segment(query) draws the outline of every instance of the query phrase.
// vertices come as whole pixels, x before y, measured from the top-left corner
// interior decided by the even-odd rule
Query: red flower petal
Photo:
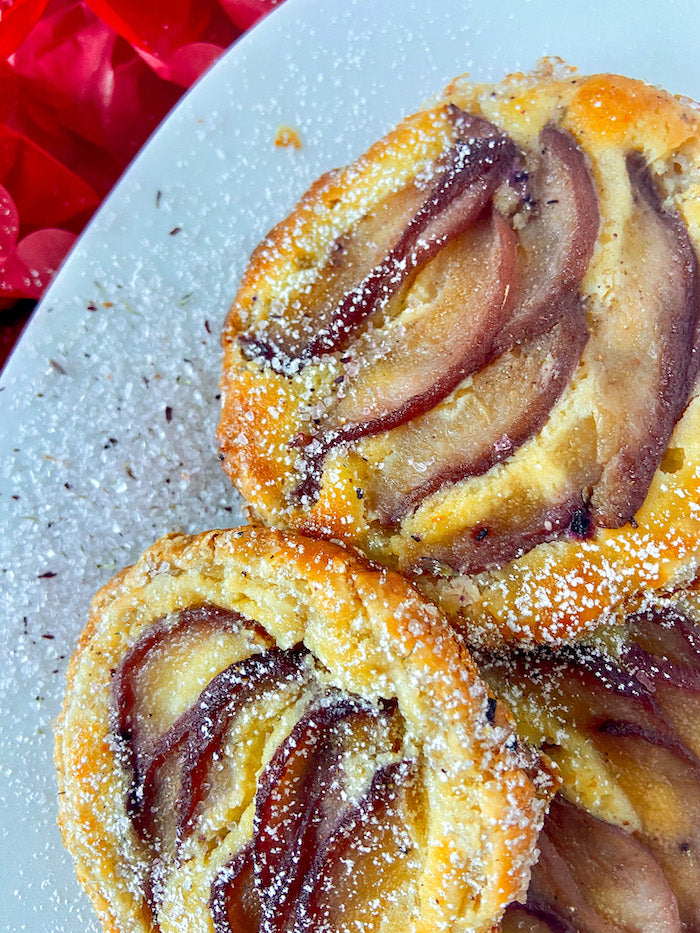
[[[0,369],[3,367],[21,334],[33,309],[31,301],[20,303],[13,299],[4,299],[0,290],[0,311],[5,313],[0,315]]]
[[[27,113],[47,136],[56,127],[74,134],[107,151],[110,183],[114,181],[148,136],[181,95],[181,90],[159,79],[126,42],[121,39],[82,3],[62,6],[43,18],[13,58],[15,72],[24,79],[24,95],[28,99],[22,113],[15,116],[19,121],[26,120]],[[80,154],[63,150],[71,165],[81,165]]]
[[[15,107],[19,93],[20,81],[6,61],[0,59],[0,87],[2,87],[2,92],[0,95],[0,122],[6,122],[9,115]]]
[[[14,201],[10,194],[4,186],[0,185],[0,275],[3,267],[9,257],[14,251],[19,229],[19,215]]]
[[[225,49],[217,44],[205,42],[195,42],[181,47],[173,52],[166,61],[143,51],[139,52],[140,56],[160,78],[174,83],[183,88],[188,88],[219,58]]]
[[[135,0],[0,0],[0,309],[15,299],[39,297],[93,210],[143,142],[190,84],[217,59],[239,34],[282,0],[169,0],[168,5]]]
[[[204,36],[211,13],[211,0],[170,0],[166,3],[150,3],[143,0],[88,0],[89,5],[98,17],[131,44],[158,57],[167,58],[171,52],[183,45],[199,40]]]
[[[247,30],[259,19],[280,4],[283,0],[219,0],[220,4],[232,22],[241,30]]]
[[[8,258],[0,273],[0,298],[39,298],[60,266],[76,238],[75,234],[59,229],[42,229],[29,235],[19,242],[16,249]]]
[[[99,198],[92,187],[29,139],[0,124],[0,181],[11,195],[15,203],[23,229],[62,225],[74,219],[82,224],[99,203]]]
[[[128,41],[159,77],[188,88],[237,37],[237,31],[214,0],[180,0],[158,7],[129,0],[87,0],[93,10],[121,36]]]
[[[51,278],[57,271],[76,239],[76,235],[65,230],[47,228],[35,232],[25,237],[17,244],[16,255],[26,266],[35,281],[39,283],[42,289],[47,286]]]
[[[0,58],[6,59],[16,50],[42,15],[47,4],[48,0],[0,0]]]

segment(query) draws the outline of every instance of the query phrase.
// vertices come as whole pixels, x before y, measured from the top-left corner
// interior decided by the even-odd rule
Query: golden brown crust
[[[516,749],[508,715],[500,705],[494,711],[474,665],[439,612],[396,574],[372,565],[334,545],[274,531],[254,527],[163,538],[99,592],[69,668],[66,699],[56,732],[56,758],[60,787],[60,824],[66,845],[74,855],[79,876],[107,930],[152,930],[143,887],[149,870],[148,848],[137,836],[124,810],[128,779],[115,760],[115,739],[110,733],[111,678],[128,649],[155,620],[188,607],[211,604],[235,611],[263,626],[282,649],[303,643],[326,673],[329,685],[372,701],[395,698],[406,728],[407,743],[422,760],[423,791],[430,804],[426,816],[426,848],[421,854],[420,889],[412,930],[489,930],[509,901],[524,892],[546,801],[554,790],[551,776],[523,750]],[[214,874],[249,838],[250,806],[240,818],[217,832],[217,843],[191,844],[177,869],[166,873],[159,925],[162,930],[213,930],[206,899]]]
[[[544,125],[555,124],[573,136],[586,157],[598,194],[602,225],[595,252],[580,288],[592,327],[606,312],[608,296],[615,293],[623,230],[630,217],[629,183],[622,183],[626,152],[641,151],[669,208],[682,217],[696,252],[700,252],[700,115],[692,104],[638,81],[614,75],[581,76],[574,70],[545,61],[534,74],[512,75],[499,85],[479,85],[460,78],[448,87],[440,103],[408,119],[350,168],[330,174],[313,186],[292,215],[275,228],[253,256],[225,327],[220,444],[225,468],[259,521],[343,542],[396,569],[411,573],[422,556],[438,550],[463,528],[479,528],[497,501],[527,499],[530,479],[539,472],[556,478],[563,458],[578,456],[571,444],[572,433],[582,445],[604,436],[609,422],[604,394],[607,376],[597,374],[591,349],[541,432],[485,474],[436,491],[395,528],[382,527],[363,493],[394,443],[391,431],[328,452],[319,496],[311,506],[294,502],[293,492],[299,481],[298,435],[307,428],[311,399],[328,392],[336,370],[310,367],[299,377],[278,373],[243,355],[236,335],[269,314],[280,315],[307,288],[335,237],[431,158],[450,144],[446,113],[449,103],[481,115],[506,130],[519,146],[532,146]],[[700,398],[694,394],[681,417],[635,522],[616,529],[599,529],[586,541],[565,537],[541,544],[502,567],[475,574],[421,575],[415,581],[452,619],[466,627],[468,639],[485,644],[525,641],[559,643],[576,637],[617,612],[633,609],[654,593],[664,593],[695,578],[700,528],[696,504],[700,490]]]

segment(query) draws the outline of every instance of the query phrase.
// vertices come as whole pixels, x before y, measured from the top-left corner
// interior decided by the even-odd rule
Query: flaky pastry
[[[493,698],[462,645],[440,613],[399,576],[331,544],[257,527],[163,538],[99,592],[69,669],[67,694],[57,730],[56,756],[60,785],[60,826],[81,880],[108,931],[337,931],[490,931],[512,899],[524,896],[546,805],[557,784],[548,767],[517,739],[505,708]]]

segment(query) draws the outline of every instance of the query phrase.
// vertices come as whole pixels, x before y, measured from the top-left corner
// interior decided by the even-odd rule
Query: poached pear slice
[[[699,295],[698,262],[686,228],[678,215],[664,210],[648,169],[640,153],[633,153],[626,159],[634,207],[625,229],[625,238],[613,312],[600,318],[595,339],[605,352],[605,396],[616,417],[601,445],[602,476],[594,487],[591,499],[591,516],[598,525],[616,529],[630,520],[643,503],[676,422],[685,407],[696,376],[696,339]]]
[[[559,795],[552,803],[539,842],[540,858],[534,867],[525,909],[556,931],[565,930],[577,933],[643,933],[646,929],[666,933],[682,933],[677,901],[662,870],[649,849],[632,834],[615,825],[596,818]]]
[[[248,843],[232,860],[219,871],[211,885],[209,907],[215,933],[258,933],[261,921],[260,899],[255,885],[252,843]]]
[[[480,475],[503,460],[543,426],[552,408],[569,382],[588,338],[583,307],[578,301],[554,327],[525,344],[513,348],[473,375],[470,384],[459,390],[442,405],[377,439],[370,449],[370,456],[381,460],[381,467],[368,485],[368,506],[378,513],[382,525],[394,525],[436,490],[471,476]]]
[[[583,153],[569,134],[553,126],[544,127],[539,135],[537,148],[527,156],[528,174],[526,200],[527,210],[517,228],[520,256],[517,290],[510,317],[496,337],[494,352],[502,352],[541,333],[560,319],[562,310],[570,305],[588,268],[600,228],[600,218],[597,193]]]
[[[494,210],[443,249],[419,276],[412,291],[421,294],[422,299],[410,305],[373,338],[357,341],[349,353],[357,375],[341,385],[336,401],[320,419],[318,435],[304,439],[304,479],[296,495],[312,497],[317,489],[324,458],[331,447],[392,428],[426,412],[448,395],[465,376],[482,368],[491,356],[490,339],[508,315],[508,300],[516,265],[516,243],[514,234],[501,215]]]
[[[298,649],[283,650],[272,648],[229,665],[206,685],[194,703],[145,749],[130,748],[132,781],[128,801],[128,811],[137,833],[158,852],[175,853],[194,827],[197,807],[217,788],[211,766],[221,752],[226,732],[232,720],[250,698],[283,682],[302,681],[305,651]],[[122,736],[129,750],[129,739]]]
[[[455,143],[434,165],[429,183],[415,180],[385,200],[373,213],[334,242],[328,262],[306,294],[300,296],[282,318],[270,318],[239,338],[245,355],[289,374],[297,372],[313,359],[346,346],[359,326],[392,298],[410,275],[433,258],[440,249],[471,226],[515,164],[519,153],[512,139],[484,118],[466,113],[451,104],[447,111],[455,133]]]
[[[346,353],[348,376],[340,376],[337,398],[318,420],[318,431],[305,441],[299,497],[313,498],[318,488],[324,457],[332,447],[402,425],[430,411],[470,375],[480,372],[500,355],[521,344],[534,341],[563,320],[575,318],[580,326],[571,346],[581,355],[586,325],[578,305],[578,287],[590,260],[599,227],[597,196],[582,152],[568,135],[553,127],[546,127],[540,135],[538,152],[530,154],[529,205],[517,235],[497,210],[483,216],[447,246],[419,273],[405,297],[405,308],[382,327],[359,337]],[[488,454],[466,454],[464,468],[449,462],[441,469],[441,457],[458,458],[459,437],[450,445],[436,445],[424,496],[444,484],[483,471],[475,461],[488,462]],[[560,378],[534,399],[521,397],[522,419],[538,427],[567,382]],[[519,442],[495,444],[490,466],[532,435],[525,423],[513,427]],[[560,345],[562,360],[556,364],[560,371],[573,371],[571,347]],[[407,510],[381,506],[377,508],[391,521]],[[406,508],[421,502],[417,486]],[[379,485],[388,485],[390,478],[379,476]]]
[[[532,722],[532,708],[543,710],[546,748],[565,773],[579,775],[582,741],[598,751],[600,774],[583,772],[581,782],[572,781],[571,792],[581,796],[581,807],[598,808],[603,825],[578,808],[557,808],[545,824],[545,837],[552,852],[552,861],[536,867],[527,905],[544,917],[557,901],[564,915],[569,897],[578,905],[583,888],[593,892],[600,920],[573,929],[618,929],[599,926],[606,917],[625,930],[646,930],[644,914],[655,918],[654,930],[696,930],[700,921],[700,891],[696,882],[700,865],[700,759],[686,739],[682,711],[686,700],[698,694],[692,672],[698,672],[697,625],[674,610],[659,610],[630,618],[620,638],[622,646],[615,655],[594,646],[552,651],[519,652],[490,662],[508,696],[517,697],[515,713]],[[626,867],[618,882],[610,888],[603,874],[619,863]],[[620,834],[623,830],[607,825],[624,821],[640,848]],[[636,890],[637,880],[626,873],[642,872],[647,882]],[[564,885],[558,873],[565,870],[571,880]],[[622,845],[627,852],[621,862]],[[620,811],[621,799],[627,809]]]
[[[409,787],[415,767],[411,761],[397,761],[376,771],[367,794],[350,810],[316,855],[298,902],[293,933],[307,933],[311,931],[360,929],[369,933],[391,913],[400,921],[407,923],[407,913],[414,904],[415,893],[411,889],[417,861],[414,842],[407,824]]]
[[[331,694],[322,696],[310,706],[286,739],[278,748],[260,777],[256,799],[253,838],[256,886],[259,892],[262,912],[261,933],[290,933],[308,873],[318,852],[354,806],[348,791],[344,765],[349,758],[371,745],[373,735],[388,719],[389,713],[351,696]]]

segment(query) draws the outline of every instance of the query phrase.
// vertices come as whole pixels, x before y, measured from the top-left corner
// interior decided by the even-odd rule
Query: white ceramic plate
[[[197,531],[243,521],[239,506],[217,463],[214,442],[220,327],[251,248],[322,170],[345,163],[457,74],[469,70],[477,79],[497,79],[510,70],[530,69],[543,54],[559,55],[585,71],[618,71],[660,84],[672,91],[700,99],[700,76],[692,50],[700,47],[700,17],[686,14],[689,4],[635,0],[489,0],[346,0],[290,0],[247,36],[199,83],[150,141],[79,242],[32,321],[0,381],[0,578],[4,656],[0,669],[0,921],[9,930],[85,933],[98,928],[55,829],[55,786],[52,763],[52,723],[59,710],[66,666],[94,590],[162,533],[171,530]],[[275,132],[283,123],[296,128],[304,146],[299,150],[274,147]]]

